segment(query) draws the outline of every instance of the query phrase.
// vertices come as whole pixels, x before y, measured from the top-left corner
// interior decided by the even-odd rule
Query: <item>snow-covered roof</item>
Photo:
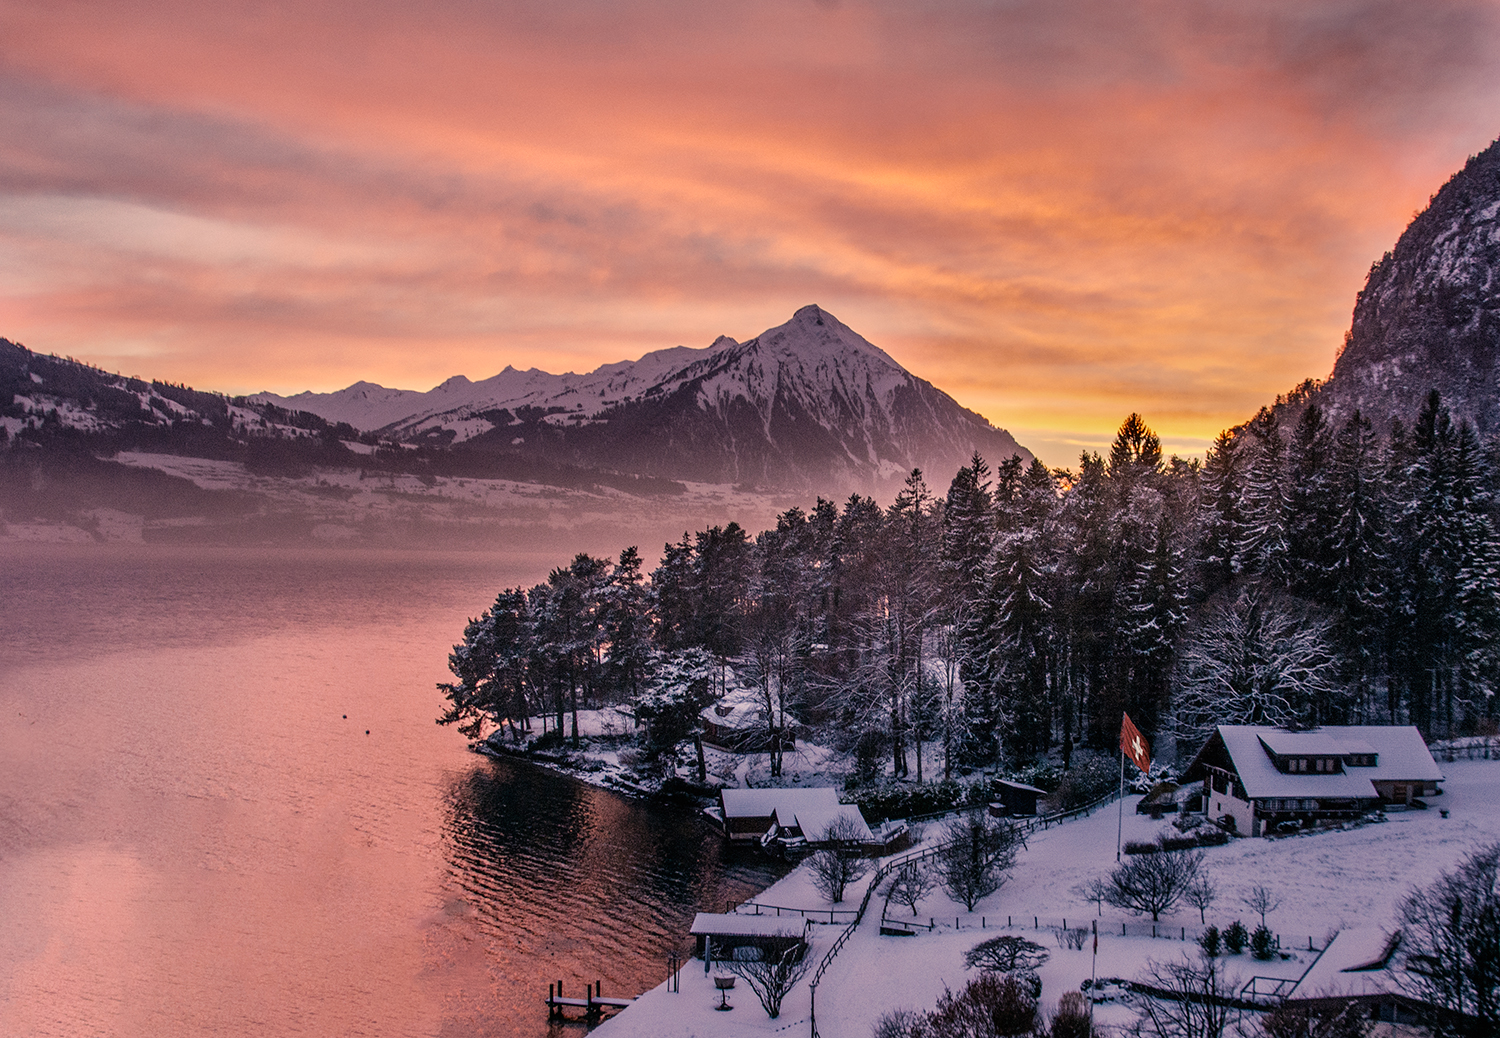
[[[802,917],[787,916],[696,913],[690,933],[694,935],[727,936],[787,937],[799,938],[805,934],[806,922]]]
[[[792,788],[723,789],[721,795],[726,819],[774,817],[780,826],[799,828],[808,839],[816,841],[837,818],[846,817],[854,824],[858,840],[874,840],[873,836],[857,806],[840,804],[836,787]]]
[[[1352,749],[1348,752],[1374,752],[1378,754],[1376,767],[1357,769],[1375,780],[1420,781],[1440,781],[1445,778],[1418,730],[1412,726],[1380,726],[1370,725],[1331,727],[1323,730],[1337,733],[1336,738],[1355,740],[1370,749]]]
[[[1416,727],[1409,726],[1329,726],[1304,732],[1293,732],[1269,726],[1223,725],[1217,728],[1249,798],[1278,797],[1376,798],[1373,781],[1441,781],[1443,776]],[[1342,756],[1377,753],[1377,765],[1370,767],[1347,767],[1339,773],[1283,773],[1277,769],[1266,748],[1282,756]]]
[[[1303,976],[1288,997],[1298,999],[1369,996],[1402,992],[1399,978],[1391,968],[1394,964],[1393,947],[1399,940],[1399,933],[1392,935],[1379,927],[1371,926],[1350,929],[1340,932]]]
[[[1276,754],[1282,756],[1343,755],[1346,751],[1339,742],[1324,730],[1302,731],[1290,731],[1282,729],[1269,729],[1259,732],[1259,738]]]
[[[702,718],[723,728],[738,730],[751,729],[766,723],[766,709],[764,699],[757,689],[740,687],[731,689],[714,703],[704,708],[700,714]]]
[[[1262,737],[1280,730],[1264,726],[1225,726],[1218,729],[1248,797],[1252,799],[1270,797],[1298,798],[1311,797],[1349,799],[1375,799],[1378,795],[1368,773],[1374,769],[1349,769],[1341,773],[1282,773],[1262,746]]]

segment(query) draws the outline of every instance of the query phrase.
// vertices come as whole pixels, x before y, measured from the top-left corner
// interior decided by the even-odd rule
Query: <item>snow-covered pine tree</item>
[[[1243,536],[1242,508],[1244,455],[1240,449],[1241,441],[1227,432],[1221,432],[1207,452],[1202,471],[1200,537],[1197,550],[1203,593],[1210,595],[1229,583],[1239,568],[1238,547]]]
[[[1388,490],[1381,448],[1368,420],[1356,410],[1337,430],[1323,487],[1331,512],[1324,535],[1322,572],[1312,584],[1320,591],[1319,600],[1333,609],[1334,637],[1351,691],[1355,715],[1363,718],[1373,708],[1376,683],[1385,669],[1388,553]]]
[[[1276,412],[1263,407],[1246,429],[1248,454],[1241,508],[1243,523],[1237,548],[1241,572],[1265,576],[1280,586],[1289,586],[1291,578],[1286,452]]]

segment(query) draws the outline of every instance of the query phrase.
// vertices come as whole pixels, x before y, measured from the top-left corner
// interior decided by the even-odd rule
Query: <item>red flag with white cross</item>
[[[1143,774],[1149,773],[1151,760],[1149,745],[1127,714],[1123,714],[1120,742],[1121,749],[1135,764]]]

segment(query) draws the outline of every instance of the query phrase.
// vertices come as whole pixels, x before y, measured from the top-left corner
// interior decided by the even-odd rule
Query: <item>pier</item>
[[[563,997],[563,985],[560,980],[550,985],[546,1003],[549,1009],[549,1018],[562,1019],[567,1009],[581,1009],[585,1019],[597,1019],[605,1009],[620,1010],[635,1002],[635,997],[602,996],[602,982],[596,982],[586,986],[586,998]]]

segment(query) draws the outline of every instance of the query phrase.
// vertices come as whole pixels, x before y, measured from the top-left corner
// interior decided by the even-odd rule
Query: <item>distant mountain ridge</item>
[[[1015,439],[915,375],[817,305],[800,308],[790,321],[743,343],[724,335],[706,348],[674,347],[577,375],[508,368],[478,383],[458,376],[427,392],[388,389],[365,382],[329,394],[257,395],[248,400],[312,414],[406,442],[449,445],[458,450],[509,450],[560,463],[683,480],[808,489],[824,493],[888,489],[918,466],[942,484],[977,451],[990,460],[1031,456]]]
[[[1393,249],[1374,265],[1355,304],[1350,331],[1329,379],[1316,394],[1321,405],[1334,414],[1347,414],[1356,408],[1383,424],[1394,417],[1409,421],[1433,388],[1454,414],[1470,419],[1482,434],[1500,433],[1500,144],[1499,140],[1473,158],[1441,188],[1404,231]]]

